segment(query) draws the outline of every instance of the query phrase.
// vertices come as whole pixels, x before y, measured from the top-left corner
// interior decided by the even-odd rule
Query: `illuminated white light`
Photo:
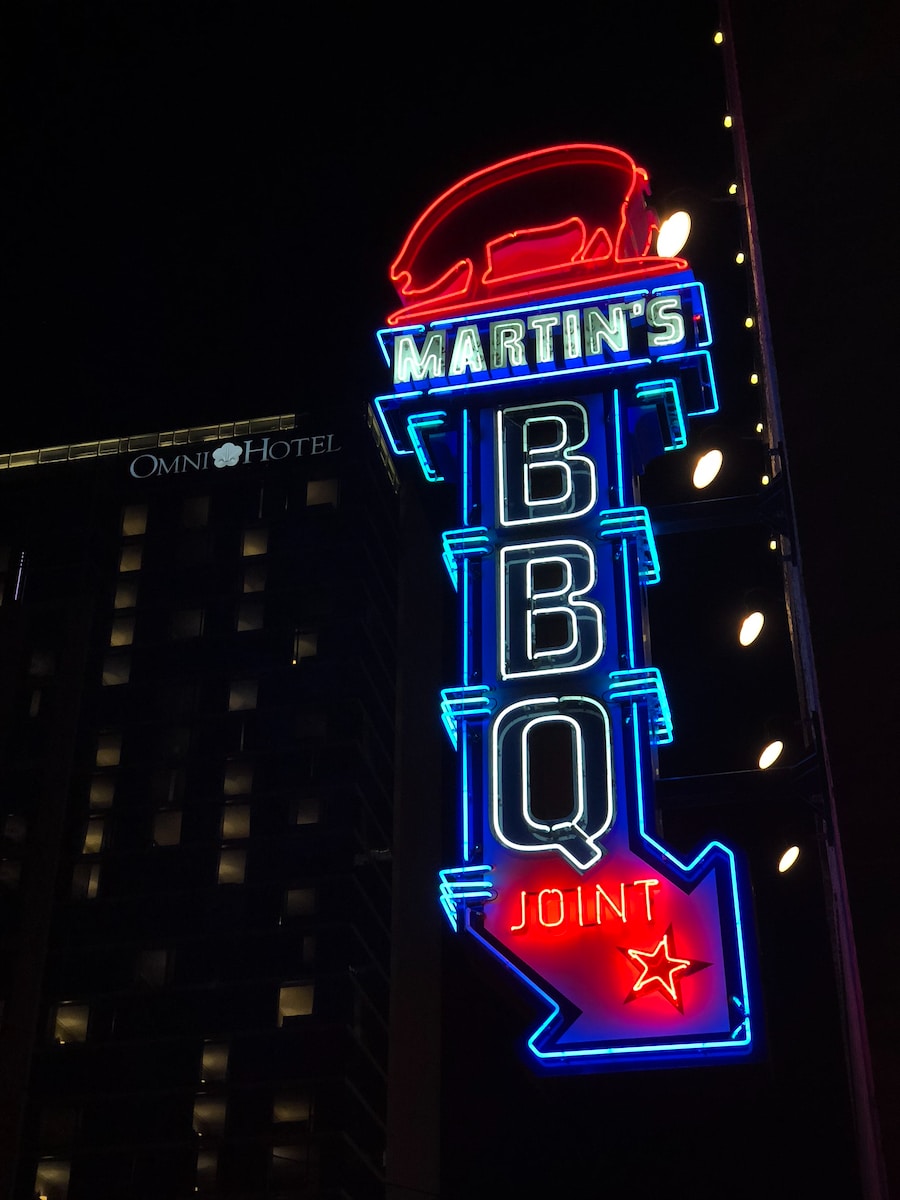
[[[729,184],[728,193],[730,195],[736,195],[738,188],[736,183]]]
[[[766,486],[770,483],[770,478],[767,474],[761,475],[761,485]]]
[[[686,211],[677,211],[669,216],[662,222],[657,237],[657,254],[661,257],[673,257],[683,248],[687,241],[691,230],[691,217]]]
[[[754,325],[754,318],[751,316],[747,316],[744,323],[746,328],[752,328]]]
[[[745,255],[743,251],[739,251],[735,257],[735,262],[738,264],[742,264],[745,260]]]
[[[499,624],[500,646],[502,650],[501,675],[503,679],[586,669],[601,657],[605,648],[604,617],[599,606],[580,598],[594,588],[597,576],[596,559],[592,548],[587,542],[559,540],[515,545],[501,549]],[[549,616],[563,617],[569,632],[567,644],[541,649],[536,636],[537,622]],[[557,587],[535,588],[534,569],[549,564],[561,567],[561,584]]]
[[[654,347],[675,346],[683,341],[685,334],[684,319],[681,313],[680,299],[676,296],[655,296],[647,304],[646,309],[647,323],[651,327],[648,333],[648,345]]]
[[[764,770],[771,766],[782,754],[784,747],[783,741],[778,740],[774,740],[765,747],[760,755],[758,762],[759,768]]]
[[[703,455],[696,463],[692,478],[693,485],[699,489],[705,488],[714,480],[721,468],[723,461],[723,453],[717,449],[712,449]]]
[[[731,128],[733,124],[732,117],[729,115],[725,115],[723,123],[725,128]]]
[[[755,372],[750,374],[749,380],[752,385],[757,385],[759,381],[759,375]]]
[[[495,716],[491,731],[491,832],[503,846],[525,853],[557,851],[581,872],[594,865],[606,853],[598,841],[614,823],[615,811],[611,769],[612,753],[609,715],[598,701],[585,696],[542,697],[516,702]],[[557,721],[568,725],[573,733],[572,777],[573,809],[567,817],[550,823],[536,821],[530,803],[529,761],[529,731],[540,721]]]
[[[769,541],[769,549],[774,552],[777,548],[777,542],[774,538]]]
[[[713,40],[715,45],[721,45],[724,40],[724,36],[721,31],[717,31],[714,35]]]
[[[496,410],[500,523],[505,526],[524,525],[554,519],[576,519],[592,509],[596,502],[597,486],[596,469],[592,459],[574,453],[588,442],[588,411],[581,405],[571,401],[554,402]],[[548,497],[541,497],[535,485],[542,472],[559,477],[560,490]],[[555,427],[558,436],[547,444],[534,437],[542,428]]]
[[[795,864],[799,857],[800,851],[798,846],[794,845],[786,850],[781,857],[778,864],[778,869],[779,873],[783,873],[789,870]]]
[[[757,639],[763,628],[765,619],[763,613],[759,611],[755,611],[744,617],[739,633],[739,641],[741,646],[747,646],[753,643]]]
[[[764,426],[762,422],[758,422],[755,428],[756,433],[762,433],[764,429]]]

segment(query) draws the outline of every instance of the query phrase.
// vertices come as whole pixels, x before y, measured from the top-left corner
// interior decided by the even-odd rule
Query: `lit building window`
[[[251,601],[239,604],[237,620],[237,632],[257,630],[263,628],[263,607],[261,602]]]
[[[117,766],[120,760],[122,739],[120,734],[116,733],[100,734],[96,756],[96,766]]]
[[[91,816],[88,821],[82,847],[82,854],[95,854],[100,852],[103,846],[105,818],[101,816]]]
[[[338,501],[338,479],[324,479],[322,480],[310,480],[307,485],[306,500],[307,506],[329,505],[336,508]]]
[[[317,653],[317,644],[318,636],[316,632],[308,630],[297,630],[294,635],[293,654],[293,666],[304,658],[314,657]]]
[[[292,804],[294,823],[298,825],[313,824],[317,823],[320,818],[321,803],[318,796],[298,797]]]
[[[58,1044],[86,1042],[89,1019],[89,1005],[69,1003],[61,1003],[54,1009],[53,1024],[53,1038]]]
[[[313,1010],[314,986],[311,982],[301,984],[290,984],[282,986],[279,990],[279,1003],[278,1020],[279,1028],[287,1020],[311,1014]]]
[[[230,711],[250,710],[256,708],[258,685],[257,680],[241,680],[232,682],[230,687],[228,707]]]
[[[227,1073],[229,1050],[228,1042],[219,1042],[209,1041],[204,1044],[201,1061],[200,1074],[201,1082],[205,1083],[224,1080]]]
[[[138,544],[125,546],[121,549],[119,559],[119,572],[133,572],[141,569],[142,561],[142,547]]]
[[[116,589],[114,604],[114,608],[118,610],[135,607],[137,602],[137,581],[132,579],[127,579],[119,582]]]
[[[242,589],[244,593],[248,594],[261,592],[265,590],[266,580],[266,563],[253,563],[245,568],[243,572],[242,583]]]
[[[131,658],[128,653],[117,653],[107,655],[104,660],[102,671],[101,680],[103,686],[114,686],[128,684],[130,677]]]
[[[310,887],[288,889],[285,894],[285,902],[284,907],[285,915],[294,916],[306,916],[314,914],[317,906],[316,893],[315,889]]]
[[[112,805],[115,787],[115,779],[111,776],[98,775],[93,777],[91,781],[89,795],[89,804],[92,809],[108,808]]]
[[[242,555],[246,557],[253,556],[266,555],[268,547],[268,531],[266,527],[258,527],[244,531],[242,542]]]
[[[206,1137],[220,1135],[224,1130],[226,1111],[226,1103],[223,1097],[200,1094],[195,1099],[193,1114],[193,1128],[198,1135]]]
[[[246,851],[242,849],[237,849],[226,847],[221,849],[219,857],[217,880],[219,884],[240,884],[244,883],[246,864]]]
[[[253,774],[253,765],[248,759],[232,759],[227,762],[225,767],[223,791],[227,795],[240,795],[249,794],[252,788]]]
[[[181,811],[164,811],[155,813],[153,827],[153,841],[156,846],[170,846],[179,845],[181,838],[182,816]]]
[[[218,1153],[214,1150],[202,1149],[197,1152],[196,1183],[195,1191],[200,1195],[209,1194],[215,1191],[218,1165]]]
[[[133,504],[125,507],[123,511],[121,531],[123,536],[137,536],[142,535],[146,532],[147,520],[147,506],[143,504]]]
[[[70,1170],[70,1164],[66,1161],[55,1159],[47,1159],[40,1162],[37,1167],[34,1184],[35,1195],[41,1200],[66,1200],[68,1194]]]
[[[111,630],[109,644],[112,646],[127,646],[132,644],[134,636],[134,616],[118,617],[113,620]]]
[[[224,839],[237,839],[249,837],[250,831],[250,805],[243,804],[226,806],[223,812],[221,822],[221,834]]]
[[[311,1113],[311,1105],[308,1095],[302,1094],[282,1094],[275,1097],[273,1101],[273,1122],[279,1124],[305,1122],[309,1120]]]
[[[73,868],[72,889],[72,899],[77,900],[90,900],[96,898],[99,889],[100,867],[99,863],[79,863]]]

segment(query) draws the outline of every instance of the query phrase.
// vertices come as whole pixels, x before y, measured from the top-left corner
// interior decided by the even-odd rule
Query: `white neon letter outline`
[[[586,443],[589,436],[588,411],[580,403],[569,399],[497,410],[497,476],[499,495],[498,509],[501,527],[526,525],[553,520],[575,520],[591,511],[597,503],[597,476],[595,464],[589,457],[575,454]],[[544,512],[521,518],[510,518],[507,482],[507,431],[509,415],[517,412],[532,413],[519,428],[522,441],[523,503],[527,509],[558,507],[567,502],[573,491],[572,463],[586,468],[590,482],[588,502],[571,512]],[[563,494],[543,499],[530,500],[531,471],[549,468],[561,470],[566,481]],[[533,425],[553,420],[560,429],[560,440],[553,445],[534,447],[528,446],[528,430]],[[564,405],[581,413],[584,435],[579,441],[570,444],[566,438],[571,426],[559,410]],[[544,461],[535,461],[535,457],[561,453],[561,457]],[[537,415],[540,409],[552,410],[545,415]]]
[[[596,558],[593,546],[579,539],[560,539],[546,542],[524,543],[501,548],[499,560],[499,669],[501,679],[526,678],[547,674],[559,674],[587,669],[599,661],[605,652],[606,636],[603,610],[592,601],[579,599],[595,587],[597,576]],[[582,551],[589,564],[589,581],[584,587],[569,590],[572,582],[571,559],[563,554],[549,554],[526,562],[526,653],[529,661],[566,653],[574,649],[580,640],[577,609],[589,610],[596,617],[597,649],[592,658],[569,665],[550,664],[525,671],[509,670],[507,561],[510,556],[524,551],[561,549],[567,547]],[[561,612],[571,619],[572,635],[567,647],[534,651],[534,616]],[[533,567],[553,562],[563,562],[566,574],[563,588],[533,591]],[[535,609],[532,601],[544,597],[549,598],[563,596],[567,605]]]
[[[552,833],[565,831],[578,827],[585,813],[584,781],[585,777],[582,728],[573,718],[564,714],[547,714],[534,718],[525,724],[520,735],[520,758],[525,767],[522,774],[520,799],[523,818],[528,826],[543,833]],[[535,726],[549,723],[564,724],[575,730],[574,745],[575,749],[574,760],[575,771],[574,780],[574,815],[557,822],[549,823],[536,820],[533,815],[531,801],[530,772],[527,767],[530,762],[528,743],[529,733]]]
[[[602,704],[589,696],[546,696],[516,702],[496,714],[491,726],[490,769],[490,824],[492,835],[502,845],[515,852],[528,853],[545,853],[555,849],[581,872],[597,864],[605,852],[599,841],[613,826],[615,819],[615,801],[613,789],[611,736],[609,716]],[[533,843],[526,844],[514,842],[504,834],[501,821],[500,768],[500,729],[509,714],[524,707],[555,706],[573,701],[597,710],[601,715],[605,738],[605,766],[606,818],[596,831],[590,832],[581,825],[572,823],[570,829],[586,847],[588,854],[584,863],[575,857],[564,843],[559,842]],[[583,778],[577,785],[581,795],[586,796]],[[600,781],[594,776],[591,782],[595,788]],[[523,811],[524,819],[528,822],[528,813]],[[521,762],[523,773],[527,764]]]
[[[446,345],[446,335],[444,330],[431,330],[425,338],[420,352],[413,334],[398,334],[394,343],[394,372],[393,376],[395,384],[421,381],[427,378],[439,378],[444,377]]]
[[[646,314],[648,325],[653,328],[648,334],[648,345],[654,348],[680,344],[685,338],[685,326],[681,308],[681,300],[679,296],[664,295],[654,297],[647,303]]]

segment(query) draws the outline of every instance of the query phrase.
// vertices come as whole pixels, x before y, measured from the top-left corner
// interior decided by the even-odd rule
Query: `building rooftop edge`
[[[157,448],[216,441],[223,438],[247,436],[296,427],[297,414],[290,413],[253,419],[91,441],[11,452],[0,455],[0,471],[12,468],[101,457]]]

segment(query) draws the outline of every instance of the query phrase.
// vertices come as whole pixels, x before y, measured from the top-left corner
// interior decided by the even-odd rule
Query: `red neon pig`
[[[551,147],[502,161],[462,179],[433,202],[413,225],[389,271],[403,306],[387,318],[391,326],[488,309],[529,298],[578,293],[595,286],[688,269],[685,259],[661,259],[650,251],[657,218],[648,204],[648,175],[626,152],[602,145],[574,144]]]

